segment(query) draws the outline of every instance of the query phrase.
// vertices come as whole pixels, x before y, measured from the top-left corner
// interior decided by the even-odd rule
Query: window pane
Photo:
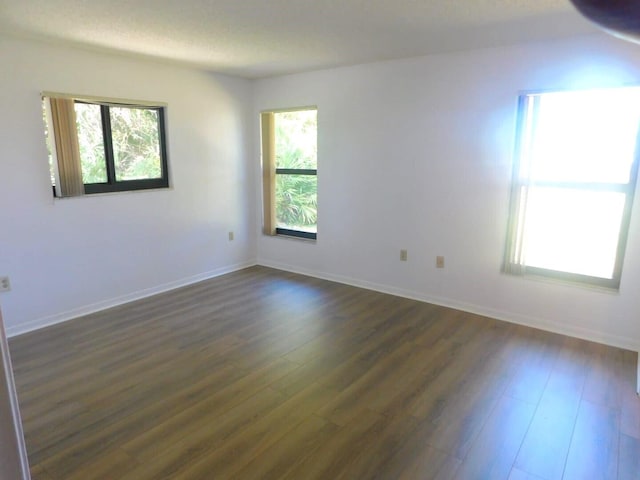
[[[159,130],[158,111],[154,109],[117,107],[110,107],[110,116],[116,181],[147,179],[156,179],[162,177],[162,172],[159,141]]]
[[[317,111],[315,110],[280,112],[274,114],[276,145],[276,168],[299,169],[317,169]]]
[[[313,175],[288,175],[280,174],[276,176],[276,227],[311,232],[317,232],[317,177]]]
[[[107,177],[103,133],[101,115],[101,107],[98,105],[79,103],[75,103],[75,108],[77,129],[83,179],[84,184],[104,183],[108,182]]]
[[[628,183],[640,120],[640,88],[552,93],[532,96],[538,103],[537,117],[534,113],[530,127],[532,131],[530,150],[531,154],[530,173],[526,167],[522,172],[525,176],[530,175],[532,180],[586,182]]]
[[[530,266],[609,279],[613,278],[617,248],[625,201],[625,194],[613,192],[595,192],[555,188],[531,188],[526,203],[523,250],[525,265]]]
[[[48,160],[50,172],[52,186],[56,186],[55,174],[55,170],[52,152],[51,150],[53,143],[52,137],[54,132],[50,132],[50,127],[49,122],[47,117],[48,111],[47,105],[49,100],[43,97],[42,104],[43,119],[46,144],[48,155]]]

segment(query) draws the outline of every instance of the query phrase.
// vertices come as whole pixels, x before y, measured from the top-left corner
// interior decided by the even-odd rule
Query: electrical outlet
[[[0,292],[4,292],[9,291],[11,290],[10,281],[8,276],[4,276],[0,277]]]
[[[400,260],[403,261],[407,261],[408,253],[406,249],[402,249],[401,251],[400,249]]]
[[[234,233],[233,231],[229,231],[228,234],[228,239],[229,241],[233,241],[234,239]]]
[[[437,256],[436,259],[436,268],[444,268],[444,256]]]

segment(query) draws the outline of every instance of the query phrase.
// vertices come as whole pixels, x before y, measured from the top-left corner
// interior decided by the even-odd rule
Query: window
[[[261,114],[264,211],[264,233],[268,235],[285,235],[313,239],[317,239],[317,108],[307,108],[294,110],[265,112]]]
[[[581,91],[527,94],[520,97],[517,159],[514,171],[511,212],[505,264],[505,271],[517,274],[537,274],[612,288],[619,287],[638,166],[636,146],[640,123],[640,88],[624,88]]]
[[[164,105],[141,105],[134,102],[126,103],[45,94],[42,99],[46,125],[45,131],[49,147],[54,195],[58,197],[76,196],[86,194],[168,187],[168,176],[164,121]]]

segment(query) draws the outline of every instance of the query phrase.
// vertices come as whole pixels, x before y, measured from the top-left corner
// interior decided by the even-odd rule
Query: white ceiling
[[[51,42],[80,44],[86,47],[183,62],[210,70],[252,78],[473,48],[497,46],[595,32],[595,28],[577,13],[568,0],[0,0],[0,31],[15,36],[37,38]]]

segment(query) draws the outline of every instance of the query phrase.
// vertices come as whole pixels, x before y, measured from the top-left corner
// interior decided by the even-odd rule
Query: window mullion
[[[585,182],[570,182],[554,181],[532,180],[528,182],[528,186],[535,187],[549,188],[570,189],[593,191],[595,192],[600,191],[613,192],[628,193],[631,191],[632,185],[629,183],[624,184],[620,183],[607,183]]]
[[[276,168],[275,174],[290,175],[317,175],[317,170],[315,169],[294,169],[280,168]]]
[[[115,172],[115,165],[112,140],[111,126],[109,106],[101,105],[101,112],[103,132],[103,138],[105,151],[106,173],[107,171],[108,184],[112,185],[116,183]]]

